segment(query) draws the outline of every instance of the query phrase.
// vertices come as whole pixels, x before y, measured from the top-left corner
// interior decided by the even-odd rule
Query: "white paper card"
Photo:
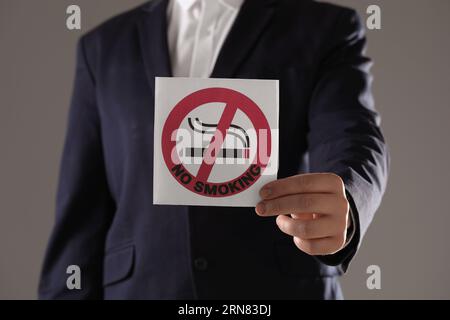
[[[260,201],[259,190],[267,183],[276,179],[278,167],[278,146],[279,91],[277,80],[211,79],[187,78],[156,78],[155,95],[154,150],[154,189],[153,204],[178,205],[229,206],[240,207],[254,206]]]

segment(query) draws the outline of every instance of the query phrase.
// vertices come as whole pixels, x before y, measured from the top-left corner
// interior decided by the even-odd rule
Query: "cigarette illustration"
[[[229,129],[227,131],[227,135],[233,136],[236,140],[240,142],[241,148],[222,148],[217,155],[217,158],[225,158],[248,159],[249,155],[250,141],[249,136],[245,129],[235,124],[231,124]],[[188,118],[188,123],[190,128],[195,132],[200,133],[204,135],[211,135],[211,137],[215,134],[218,124],[211,124],[203,122],[198,118]],[[197,148],[199,147],[190,147],[184,149],[185,156],[195,158],[202,158],[207,148],[205,147]]]

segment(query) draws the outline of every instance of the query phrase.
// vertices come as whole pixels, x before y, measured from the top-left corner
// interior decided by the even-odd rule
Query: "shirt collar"
[[[174,0],[174,2],[178,3],[182,9],[187,11],[188,10],[199,0]]]
[[[240,8],[245,0],[217,0],[220,2],[233,8],[234,9],[240,9]]]
[[[209,1],[216,1],[221,2],[221,3],[234,9],[239,9],[242,5],[245,0],[206,0]],[[181,7],[184,10],[188,10],[197,2],[202,0],[175,0]]]

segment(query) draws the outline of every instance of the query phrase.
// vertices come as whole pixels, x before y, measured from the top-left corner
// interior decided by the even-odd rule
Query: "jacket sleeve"
[[[365,56],[366,37],[364,27],[355,11],[345,8],[340,15],[333,32],[326,43],[327,48],[323,57],[309,109],[309,133],[308,138],[310,172],[332,172],[338,174],[344,181],[352,212],[355,228],[352,239],[345,248],[333,255],[316,257],[324,264],[339,266],[345,272],[374,216],[386,187],[389,160],[387,148],[380,127],[380,118],[374,108],[374,103],[371,91],[371,60]]]
[[[104,246],[106,236],[114,211],[114,203],[109,192],[106,179],[102,148],[99,114],[97,108],[95,94],[95,80],[87,61],[83,37],[78,44],[77,55],[77,63],[74,88],[68,119],[68,127],[60,170],[60,178],[57,193],[55,225],[46,252],[38,292],[40,299],[102,299],[103,294],[102,285]],[[66,284],[68,278],[67,269],[69,265],[78,265],[81,270],[81,290],[69,290]]]

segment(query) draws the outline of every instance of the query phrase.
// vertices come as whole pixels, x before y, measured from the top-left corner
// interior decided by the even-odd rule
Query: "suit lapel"
[[[154,92],[155,87],[155,77],[171,77],[172,75],[170,58],[168,46],[167,33],[167,10],[168,0],[153,0],[142,8],[146,12],[139,21],[138,24],[140,42],[146,74]]]
[[[273,14],[276,0],[246,0],[243,5],[237,18],[222,48],[211,76],[213,78],[233,78],[240,65],[248,55],[258,39],[261,35]]]

